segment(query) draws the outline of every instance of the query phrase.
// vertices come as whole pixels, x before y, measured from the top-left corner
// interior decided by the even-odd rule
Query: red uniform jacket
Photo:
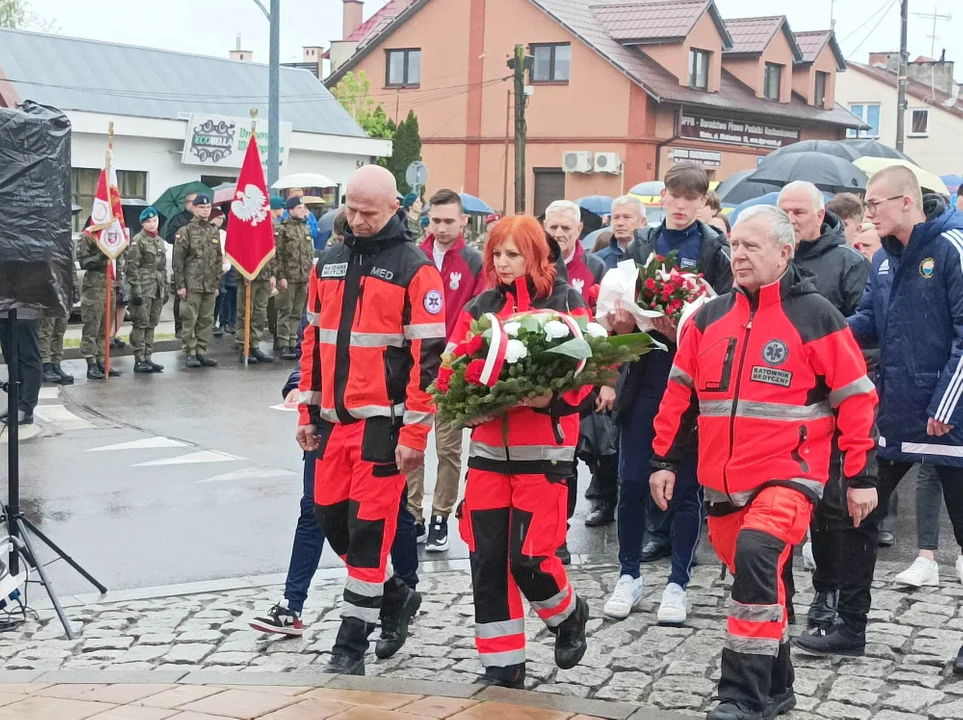
[[[511,409],[504,417],[499,417],[472,429],[468,467],[509,474],[545,474],[554,479],[571,476],[579,434],[578,406],[591,390],[589,385],[576,391],[571,391],[557,398],[544,411],[525,408]],[[449,349],[466,338],[472,321],[491,311],[502,318],[517,312],[535,309],[553,309],[573,315],[590,315],[581,296],[564,281],[557,279],[549,297],[534,297],[534,288],[526,278],[520,278],[511,286],[499,286],[486,291],[470,302],[464,309],[450,339]]]
[[[440,272],[445,294],[445,317],[448,336],[453,330],[462,310],[468,301],[480,294],[485,288],[482,254],[475,248],[466,245],[463,236],[459,236],[453,245],[445,254]],[[434,244],[434,235],[429,235],[419,247],[427,256],[430,261],[434,262],[433,250]]]
[[[673,468],[690,437],[693,423],[698,417],[699,481],[706,489],[706,500],[721,512],[748,504],[761,487],[787,484],[818,500],[828,479],[834,431],[839,430],[839,447],[844,456],[843,471],[852,487],[875,486],[875,412],[878,400],[874,385],[867,376],[865,362],[843,316],[792,266],[779,282],[763,287],[753,299],[739,288],[704,305],[686,325],[655,424],[653,468]]]
[[[346,234],[345,242],[325,250],[310,277],[307,307],[308,324],[303,333],[300,384],[300,424],[345,423],[378,419],[373,425],[385,425],[382,435],[371,439],[370,447],[384,458],[382,462],[393,462],[395,442],[423,452],[434,417],[434,407],[427,389],[437,375],[446,334],[443,290],[437,268],[407,239],[403,215],[396,215],[376,237],[358,239]]]

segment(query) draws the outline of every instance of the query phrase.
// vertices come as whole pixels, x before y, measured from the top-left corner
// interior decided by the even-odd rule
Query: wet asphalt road
[[[81,361],[63,363],[78,378],[77,385],[63,389],[58,399],[42,399],[42,405],[62,405],[91,426],[76,429],[71,421],[43,425],[44,435],[21,444],[22,507],[28,516],[111,590],[281,572],[287,567],[302,485],[302,456],[293,438],[298,414],[271,408],[281,403],[281,388],[294,363],[279,362],[245,369],[239,365],[226,337],[216,341],[211,354],[222,362],[217,369],[185,370],[180,353],[165,353],[154,357],[168,368],[162,375],[133,375],[131,357],[118,360],[123,376],[106,382],[86,383]],[[596,530],[583,527],[588,504],[581,496],[568,540],[572,553],[617,556],[618,544],[614,525]],[[908,562],[915,556],[914,477],[902,483],[897,547],[881,551],[880,559]],[[93,589],[64,563],[49,568],[59,593],[86,593]],[[941,561],[951,568],[955,551],[952,531],[943,512]],[[450,551],[426,559],[465,558],[467,554],[452,518]],[[2,445],[0,492],[7,496],[6,445]],[[432,448],[429,444],[426,496],[434,484]],[[109,445],[136,442],[154,447],[100,450]],[[340,560],[326,548],[322,566],[339,566]],[[583,465],[580,478],[580,497],[589,481]],[[712,551],[703,546],[700,559],[714,563]]]

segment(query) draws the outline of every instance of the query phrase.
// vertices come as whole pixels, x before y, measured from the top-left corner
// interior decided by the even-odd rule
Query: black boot
[[[187,357],[185,365],[188,368],[197,368],[201,367],[201,363],[196,356],[191,355]]]
[[[164,366],[155,362],[150,358],[146,359],[147,364],[151,366],[153,373],[162,373],[164,370]]]
[[[567,546],[567,542],[565,542],[556,550],[555,554],[561,561],[563,565],[570,565],[571,561],[571,554]]]
[[[409,625],[419,610],[422,600],[421,594],[410,589],[395,575],[386,585],[396,585],[390,592],[386,587],[386,596],[383,602],[381,618],[381,635],[376,644],[375,654],[380,659],[386,659],[391,657],[400,650],[408,637]],[[397,597],[388,597],[392,595]]]
[[[555,648],[555,662],[560,669],[569,669],[577,665],[584,655],[587,649],[587,643],[585,629],[589,614],[589,608],[587,603],[582,597],[575,597],[576,606],[574,612],[557,629]]]
[[[59,384],[61,381],[60,375],[56,373],[53,365],[49,363],[43,363],[42,380],[44,383]]]
[[[198,355],[197,359],[202,367],[215,367],[218,365],[218,361],[205,355]]]
[[[88,380],[102,380],[106,377],[102,370],[97,363],[91,360],[88,360],[88,364],[86,376]]]
[[[844,621],[827,628],[821,627],[799,636],[795,640],[796,647],[808,653],[823,656],[839,655],[843,656],[862,657],[865,653],[865,631],[858,631],[850,626]]]
[[[298,360],[298,354],[293,347],[286,347],[281,350],[280,355],[281,360]]]
[[[145,374],[151,374],[154,372],[152,366],[145,361],[141,360],[136,361],[133,369],[134,373]]]
[[[239,364],[245,364],[246,359],[248,365],[254,365],[258,364],[258,359],[252,354],[246,358],[242,351],[239,355]]]
[[[588,527],[600,527],[608,525],[615,521],[615,515],[614,508],[608,501],[594,501],[591,510],[587,515],[584,524]]]
[[[794,708],[796,704],[796,698],[793,690],[794,674],[791,662],[790,649],[788,642],[780,644],[778,656],[773,664],[771,684],[767,703],[762,715],[763,720],[772,720],[778,716],[787,712]]]
[[[838,600],[838,591],[823,591],[821,592],[816,592],[808,612],[808,627],[811,629],[819,627],[829,627],[834,624],[837,616]]]
[[[271,363],[274,361],[274,357],[263,352],[258,348],[254,348],[251,352],[251,356],[253,356],[258,362],[263,363]]]
[[[111,368],[109,372],[110,373],[106,373],[105,366],[104,362],[98,362],[97,364],[100,371],[108,377],[118,377],[121,375],[121,371]]]
[[[963,647],[961,647],[952,669],[953,673],[959,675],[963,675]]]
[[[60,378],[60,385],[70,385],[74,384],[74,377],[64,371],[59,362],[55,364],[53,364],[53,368]]]
[[[335,674],[364,675],[365,670],[364,656],[368,647],[368,638],[375,626],[356,618],[343,618],[329,661],[324,672]]]
[[[476,682],[477,684],[515,689],[523,689],[526,675],[526,663],[512,665],[501,667],[490,667],[486,668],[484,675],[480,676]]]
[[[706,720],[761,720],[763,716],[761,713],[745,709],[739,704],[733,701],[728,700],[724,700],[715,708],[707,713]]]
[[[213,327],[212,334],[213,337],[222,337],[224,333],[224,330],[220,325]]]

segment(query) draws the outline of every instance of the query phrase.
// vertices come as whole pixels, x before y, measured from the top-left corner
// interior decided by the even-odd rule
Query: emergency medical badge
[[[776,367],[783,364],[788,358],[789,351],[786,343],[778,339],[775,339],[768,342],[763,349],[762,354],[763,359],[768,365]]]
[[[434,315],[441,312],[443,305],[443,299],[441,294],[438,290],[432,289],[427,292],[424,298],[424,307],[427,312]]]
[[[776,369],[776,367],[785,363],[788,358],[789,352],[787,344],[781,340],[777,339],[768,342],[764,347],[761,354],[764,361],[768,366],[753,366],[751,372],[751,381],[774,385],[786,388],[790,387],[792,375],[790,371]]]
[[[927,257],[920,262],[919,269],[920,275],[925,279],[932,279],[935,269],[935,260],[931,257]]]

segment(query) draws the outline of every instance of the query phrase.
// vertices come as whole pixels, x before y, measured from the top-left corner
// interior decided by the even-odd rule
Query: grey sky
[[[268,22],[252,0],[32,0],[33,9],[44,18],[54,20],[61,34],[108,41],[155,46],[189,52],[225,57],[235,46],[236,35],[241,33],[244,49],[252,50],[257,63],[268,60]],[[899,49],[899,0],[835,0],[836,30],[847,58],[866,63],[868,52]],[[282,61],[300,60],[302,45],[324,45],[341,35],[341,0],[281,0],[282,24]],[[913,12],[954,14],[952,21],[939,20],[937,26],[936,57],[945,46],[948,59],[958,62],[957,79],[963,77],[963,9],[957,0],[910,0],[909,49],[911,58],[930,54],[932,21],[914,16]],[[759,0],[715,0],[724,17],[741,17],[765,14],[787,14],[791,27],[798,31],[828,28],[831,0],[768,0],[762,9]],[[365,18],[383,5],[385,0],[366,0]],[[873,15],[886,6],[886,12]]]

